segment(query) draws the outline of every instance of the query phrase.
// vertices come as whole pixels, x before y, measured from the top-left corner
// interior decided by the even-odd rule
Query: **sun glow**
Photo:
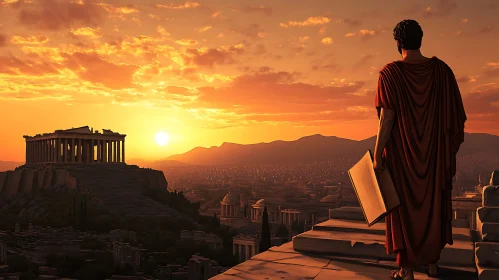
[[[156,134],[156,138],[155,139],[157,144],[161,146],[167,145],[169,142],[169,137],[167,133],[163,132],[160,132]]]

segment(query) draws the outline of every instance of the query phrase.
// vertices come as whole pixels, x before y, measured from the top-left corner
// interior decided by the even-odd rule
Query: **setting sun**
[[[163,132],[158,132],[156,136],[156,143],[161,146],[167,145],[169,141],[169,137],[167,133]]]

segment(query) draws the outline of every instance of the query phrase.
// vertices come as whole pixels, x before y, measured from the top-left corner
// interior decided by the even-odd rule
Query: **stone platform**
[[[389,274],[391,269],[396,269],[396,265],[394,261],[384,260],[373,258],[354,258],[342,256],[335,256],[324,254],[306,254],[295,251],[291,242],[289,242],[278,247],[272,247],[267,251],[254,256],[249,260],[238,265],[221,274],[210,279],[217,280],[239,280],[243,279],[294,280],[312,279],[319,280],[343,279],[362,280],[386,280],[390,279]],[[438,278],[431,278],[418,269],[415,274],[415,279],[430,279],[477,280],[475,269],[469,267],[449,266],[441,265],[441,276]]]
[[[331,219],[327,221],[313,226],[313,229],[296,236],[293,239],[293,246],[294,250],[305,253],[323,254],[387,260],[395,261],[395,255],[387,255],[384,244],[385,242],[385,224],[376,224],[368,228],[365,222],[348,220],[337,220]],[[474,247],[469,229],[459,228],[453,228],[453,234],[454,244],[446,246],[442,252],[440,262],[438,263],[454,266],[464,266],[472,268],[475,266],[474,251]]]

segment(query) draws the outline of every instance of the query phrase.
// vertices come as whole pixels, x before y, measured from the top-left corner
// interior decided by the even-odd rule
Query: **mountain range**
[[[292,141],[284,141],[280,140],[267,143],[248,144],[224,143],[220,147],[215,146],[209,148],[197,147],[185,153],[170,156],[163,160],[155,162],[155,166],[177,166],[181,164],[204,165],[210,166],[225,165],[295,164],[306,163],[333,161],[338,158],[357,158],[363,155],[369,149],[374,150],[376,140],[376,136],[371,137],[360,141],[336,137],[337,136],[325,136],[318,134],[304,137]],[[499,158],[499,136],[482,133],[465,133],[465,141],[461,146],[457,156],[461,157],[474,156]]]

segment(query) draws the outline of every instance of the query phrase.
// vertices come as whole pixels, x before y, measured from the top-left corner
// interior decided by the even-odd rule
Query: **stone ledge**
[[[476,267],[477,267],[478,279],[481,280],[495,280],[499,279],[499,268],[497,267],[488,267],[482,266],[480,265],[477,257],[475,257]]]
[[[499,266],[499,243],[497,242],[476,242],[475,245],[475,253],[477,260],[478,264],[482,266]]]
[[[478,215],[478,211],[477,213],[477,218],[476,227],[482,241],[488,241],[499,242],[499,223],[497,222],[486,222],[482,221]]]
[[[486,207],[481,207],[477,208],[477,218],[478,218],[483,222],[498,222],[499,220],[499,206],[484,206]]]
[[[482,206],[499,206],[499,186],[497,185],[491,185],[487,186],[483,189],[482,198]]]
[[[319,280],[342,279],[371,280],[381,279],[388,279],[390,270],[396,268],[395,261],[381,260],[373,258],[356,258],[341,256],[317,255],[302,254],[293,250],[291,241],[278,247],[273,247],[268,251],[259,254],[247,261],[242,263],[210,279],[217,280],[233,280],[250,279],[254,280],[269,279],[297,280],[310,279]],[[450,267],[443,265],[441,266],[442,276],[438,279],[451,280],[476,280],[476,272],[475,268],[463,267]],[[415,272],[415,279],[428,279],[420,267]]]
[[[313,230],[305,232],[293,238],[293,249],[298,252],[347,256],[358,257],[366,257],[379,259],[394,260],[396,255],[386,255],[384,231],[380,230],[385,225],[374,225],[368,229],[364,222],[329,220],[329,221],[316,225]],[[441,254],[440,263],[452,265],[459,265],[472,267],[475,265],[474,254],[474,248],[469,229],[453,228],[453,232],[454,244],[445,247]]]

